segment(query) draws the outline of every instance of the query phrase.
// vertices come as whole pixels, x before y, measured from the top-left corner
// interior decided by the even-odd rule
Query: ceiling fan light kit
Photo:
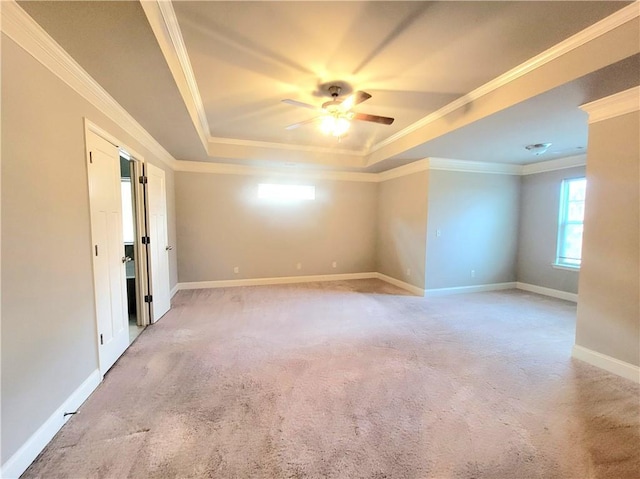
[[[357,91],[343,99],[339,98],[341,93],[346,89],[337,84],[329,84],[323,90],[331,96],[331,100],[324,103],[319,108],[312,105],[295,100],[289,99],[282,100],[283,102],[291,105],[315,110],[324,113],[319,117],[314,118],[290,125],[284,128],[289,130],[297,128],[305,124],[320,120],[319,128],[324,134],[334,136],[340,139],[346,134],[351,125],[351,120],[356,120],[365,121],[388,125],[392,124],[395,119],[392,118],[362,113],[357,113],[351,110],[353,107],[371,98],[369,93],[362,91]],[[349,86],[345,91],[352,91]]]

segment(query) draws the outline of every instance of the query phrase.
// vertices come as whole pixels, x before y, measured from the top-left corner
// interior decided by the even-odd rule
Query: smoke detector
[[[525,146],[525,149],[529,151],[537,156],[541,155],[547,152],[547,151],[552,144],[553,143],[539,143],[537,144],[532,144]]]

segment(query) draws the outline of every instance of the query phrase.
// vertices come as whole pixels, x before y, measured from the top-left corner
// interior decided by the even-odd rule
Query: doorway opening
[[[142,256],[137,244],[139,220],[138,215],[140,201],[135,182],[137,166],[137,161],[122,151],[120,151],[120,172],[122,207],[123,239],[123,255],[122,260],[125,264],[126,290],[127,296],[126,301],[128,317],[129,345],[133,342],[147,326],[146,316],[144,312],[144,304],[141,304],[142,294],[140,268],[142,260]]]

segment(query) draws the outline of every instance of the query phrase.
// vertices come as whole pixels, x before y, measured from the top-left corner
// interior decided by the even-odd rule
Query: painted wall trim
[[[347,172],[328,170],[318,170],[291,168],[289,169],[276,169],[233,164],[228,164],[190,161],[179,161],[176,166],[175,171],[219,174],[223,174],[293,178],[309,178],[325,180],[347,181],[370,182],[379,182],[378,175],[373,173],[351,172]]]
[[[294,276],[284,277],[254,278],[234,280],[222,280],[191,282],[184,282],[176,284],[178,290],[221,288],[245,286],[253,286],[302,283],[366,279],[379,279],[408,291],[419,296],[424,296],[424,290],[415,286],[380,273],[376,272],[365,272],[363,273],[351,273],[320,275]]]
[[[203,104],[192,67],[171,1],[144,1],[140,3],[170,69],[201,142],[206,151],[208,147],[208,140],[210,133],[210,129]]]
[[[578,294],[563,291],[544,287],[526,283],[517,282],[517,289],[535,293],[556,298],[577,303],[578,301]]]
[[[522,167],[522,175],[528,175],[564,169],[586,165],[586,154],[582,154],[573,156],[529,164]]]
[[[95,369],[89,376],[38,429],[2,466],[1,473],[1,477],[5,479],[12,479],[17,478],[24,472],[71,416],[62,416],[66,412],[76,411],[96,388],[100,384],[102,377],[99,370]]]
[[[398,287],[412,293],[417,296],[425,296],[425,290],[423,289],[405,282],[381,273],[376,273],[376,278]]]
[[[425,158],[402,166],[378,173],[373,173],[327,170],[288,168],[290,169],[277,168],[279,169],[242,165],[207,162],[185,161],[177,161],[174,171],[201,173],[280,177],[287,178],[310,178],[324,180],[368,182],[383,182],[424,171],[433,170],[490,174],[521,175],[524,171],[523,166],[519,165],[437,158]],[[552,160],[544,163],[549,165],[539,167],[541,171],[550,171],[554,169],[568,168],[574,166],[578,163],[584,164],[584,159],[578,161],[573,159],[564,159]],[[528,171],[534,171],[532,167]]]
[[[255,278],[232,280],[222,280],[191,282],[182,282],[177,285],[179,290],[198,289],[221,288],[244,286],[253,286],[302,283],[362,279],[369,279],[376,278],[377,273],[371,272],[363,273],[349,273],[341,274],[319,275],[296,276],[282,277]]]
[[[426,158],[411,163],[382,172],[376,174],[377,178],[377,181],[381,182],[409,175],[423,171],[429,170],[430,159]]]
[[[635,87],[615,94],[580,106],[580,108],[588,113],[589,117],[589,123],[593,123],[636,111],[640,110],[640,86]],[[636,3],[636,8],[640,11],[640,7]]]
[[[14,0],[3,1],[2,23],[1,28],[4,33],[71,88],[135,138],[158,158],[174,170],[177,160],[156,140],[71,57],[68,53],[47,34]]]
[[[171,287],[170,293],[170,297],[173,298],[177,292],[178,292],[180,288],[179,287],[179,283],[177,283],[172,289]]]
[[[346,149],[303,145],[299,145],[283,143],[254,140],[248,140],[229,138],[213,137],[209,136],[209,146],[224,145],[228,145],[274,149],[308,152],[349,155],[361,158],[365,155],[363,151]]]
[[[640,15],[640,9],[636,1],[546,50],[476,89],[421,119],[409,126],[372,146],[368,153],[372,153],[425,126],[442,118],[454,111],[505,85],[509,84],[530,72],[595,39],[636,18]]]
[[[496,283],[477,285],[457,287],[440,288],[432,289],[427,289],[425,296],[428,297],[433,297],[457,294],[461,294],[483,292],[495,291],[511,289],[516,289],[516,282],[505,282],[503,283]]]
[[[522,172],[522,165],[486,162],[438,158],[429,158],[429,169],[436,170],[481,173],[493,174],[520,175]]]
[[[600,353],[576,344],[573,348],[572,353],[572,357],[585,362],[591,365],[607,371],[630,380],[636,383],[640,383],[640,367],[634,365]]]

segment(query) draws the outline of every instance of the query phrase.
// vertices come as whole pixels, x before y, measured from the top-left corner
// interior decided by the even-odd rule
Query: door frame
[[[136,231],[134,242],[136,276],[136,299],[138,319],[138,325],[145,326],[151,325],[150,304],[145,302],[145,296],[149,295],[149,280],[147,260],[147,245],[142,243],[142,235],[147,233],[146,222],[147,203],[145,195],[144,186],[138,179],[143,174],[145,167],[145,161],[144,157],[92,122],[88,118],[84,117],[85,159],[88,163],[89,151],[88,133],[92,132],[117,147],[121,156],[133,160],[132,182],[135,186],[133,190],[135,209],[135,221]],[[96,349],[100,348],[100,333],[96,327]],[[99,370],[102,376],[108,371]],[[95,274],[92,261],[92,274]]]

